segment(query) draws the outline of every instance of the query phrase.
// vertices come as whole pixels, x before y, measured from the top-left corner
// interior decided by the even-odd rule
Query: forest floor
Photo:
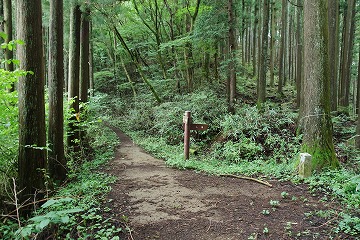
[[[309,193],[306,185],[295,185],[289,182],[282,182],[275,180],[269,180],[271,187],[252,181],[236,178],[215,176],[188,170],[173,169],[166,166],[165,161],[154,158],[132,142],[130,138],[117,129],[113,129],[120,139],[121,143],[117,150],[115,157],[104,170],[105,171],[118,177],[117,182],[113,184],[106,206],[111,210],[103,213],[106,217],[111,218],[120,226],[125,226],[132,231],[123,232],[119,238],[126,240],[148,240],[152,239],[169,240],[194,240],[259,239],[352,239],[348,237],[337,235],[333,232],[335,219],[320,218],[316,212],[337,208],[335,203],[324,203],[320,201],[322,196]]]

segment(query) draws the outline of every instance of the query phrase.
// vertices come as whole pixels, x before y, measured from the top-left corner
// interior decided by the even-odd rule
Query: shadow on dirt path
[[[250,181],[225,177],[211,176],[193,171],[168,168],[163,161],[152,157],[136,145],[124,134],[120,130],[113,128],[122,142],[117,150],[115,159],[111,161],[106,171],[118,177],[117,181],[113,186],[106,206],[113,210],[104,214],[127,226],[131,229],[131,233],[122,234],[121,239],[145,240],[150,239],[173,240],[207,240],[244,239],[330,239],[331,222],[317,217],[311,213],[328,207],[319,202],[319,197],[310,196],[305,185],[296,186],[288,182],[271,181],[272,188]],[[282,191],[288,194],[284,199],[281,195]]]

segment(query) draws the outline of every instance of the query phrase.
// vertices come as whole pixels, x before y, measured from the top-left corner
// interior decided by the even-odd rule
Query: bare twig
[[[132,231],[128,225],[124,223],[129,232],[129,233],[131,240],[135,240],[134,239],[131,232],[132,232]]]
[[[19,228],[21,228],[21,224],[19,211],[18,202],[17,194],[16,185],[15,178],[12,178],[13,182],[14,199],[15,200],[16,216]]]
[[[35,205],[38,203],[45,202],[51,199],[58,199],[67,198],[67,196],[62,196],[60,197],[54,197],[42,199],[38,200],[34,202],[32,202],[25,204],[20,205],[20,206],[18,205],[15,210],[5,215],[0,215],[0,217],[11,217],[15,215],[10,215],[16,212],[20,209],[28,206]],[[73,195],[72,198],[74,198]],[[80,198],[79,196],[78,198]]]
[[[325,226],[338,218],[339,216],[338,215],[333,218],[329,220],[323,224],[319,226],[311,227],[313,229],[317,228],[321,228],[321,227]]]
[[[271,187],[273,186],[269,183],[268,182],[253,178],[249,177],[236,175],[230,174],[221,174],[218,176],[231,177],[241,179],[243,179],[257,182],[261,184],[265,185],[269,187]]]

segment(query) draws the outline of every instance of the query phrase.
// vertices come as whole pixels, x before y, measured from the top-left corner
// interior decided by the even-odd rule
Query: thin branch
[[[268,182],[253,178],[249,177],[236,175],[230,174],[221,174],[218,176],[231,177],[241,179],[243,179],[257,182],[261,184],[265,185],[269,187],[271,187],[273,186],[269,183]]]
[[[298,5],[294,3],[289,0],[287,0],[290,4],[296,7],[303,8],[303,5]]]
[[[14,199],[15,200],[16,216],[19,228],[21,228],[20,216],[19,212],[18,201],[17,194],[16,185],[15,178],[12,178],[13,182]]]

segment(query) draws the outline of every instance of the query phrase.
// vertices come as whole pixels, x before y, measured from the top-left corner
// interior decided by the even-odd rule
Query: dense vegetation
[[[321,49],[327,53],[318,61],[336,76],[334,82],[324,81],[317,97],[325,101],[314,114],[321,120],[331,120],[332,125],[316,136],[329,135],[334,164],[314,164],[313,176],[305,179],[299,178],[297,169],[299,153],[307,149],[311,135],[307,130],[316,125],[311,122],[303,123],[311,116],[312,104],[305,101],[308,96],[304,89],[315,88],[303,76],[315,75],[302,67],[319,59],[307,58],[309,51],[306,39],[314,36],[304,23],[317,24],[305,10],[310,9],[300,1],[293,5],[285,1],[254,0],[232,1],[191,1],[143,0],[121,1],[98,1],[42,1],[44,36],[42,50],[53,49],[53,25],[47,23],[55,19],[52,3],[59,2],[64,10],[64,42],[60,49],[64,54],[63,75],[55,75],[49,70],[46,80],[45,103],[46,115],[48,142],[45,147],[33,144],[22,146],[19,130],[27,127],[17,118],[27,109],[17,104],[25,102],[24,94],[35,94],[17,88],[16,81],[40,74],[34,69],[22,68],[18,61],[6,55],[24,44],[22,40],[9,41],[9,34],[2,34],[4,54],[0,76],[0,205],[1,212],[0,239],[42,238],[67,239],[75,238],[116,239],[119,231],[127,231],[127,217],[123,216],[123,226],[112,226],[112,220],[104,218],[101,213],[111,210],[104,207],[104,197],[110,190],[115,178],[102,172],[102,168],[114,155],[114,150],[118,142],[115,135],[107,126],[111,125],[124,131],[149,152],[162,159],[170,166],[204,171],[211,174],[234,174],[306,183],[315,194],[324,194],[322,201],[337,204],[334,209],[323,215],[338,225],[332,230],[358,236],[360,232],[360,150],[358,110],[360,105],[360,80],[358,66],[358,46],[354,44],[360,35],[357,27],[359,5],[353,1],[305,1],[305,3],[323,3],[329,11],[334,9],[336,14],[325,21],[329,26],[317,40],[330,48]],[[54,144],[51,129],[52,111],[59,113],[66,133],[60,132],[63,146],[59,150],[65,154],[66,176],[65,180],[46,165],[40,170],[43,181],[42,198],[30,200],[22,202],[20,183],[28,180],[19,176],[20,162],[19,149],[28,148],[53,156]],[[192,153],[190,160],[184,161],[182,118],[185,111],[191,111],[195,123],[207,123],[209,130],[194,133],[191,138]],[[57,78],[60,82],[60,110],[53,105],[54,83]],[[336,32],[333,43],[325,42],[332,32]],[[51,63],[56,62],[50,50],[46,54]],[[22,210],[30,206],[32,213],[23,214]],[[323,126],[319,125],[309,132],[319,132]],[[334,66],[326,56],[338,59]],[[84,40],[91,32],[91,42],[86,44]],[[46,164],[59,164],[49,157]],[[14,27],[17,31],[26,32],[26,23],[23,29]],[[15,64],[15,70],[8,67],[10,62]],[[322,77],[331,74],[318,71]],[[307,29],[305,39],[302,34],[303,28]],[[91,18],[91,27],[85,29]],[[33,1],[21,0],[29,5]],[[323,13],[318,19],[326,18]]]

